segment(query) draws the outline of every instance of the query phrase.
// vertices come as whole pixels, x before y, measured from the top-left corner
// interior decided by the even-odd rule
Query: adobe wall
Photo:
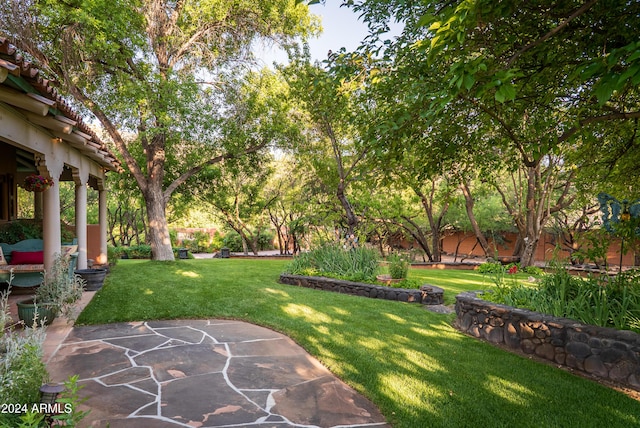
[[[101,253],[100,248],[100,225],[96,224],[87,224],[87,259],[91,259],[95,262],[99,257]]]
[[[451,235],[447,235],[443,240],[443,251],[448,254],[454,254],[457,246],[458,255],[477,256],[484,256],[481,247],[475,243],[478,241],[473,233],[457,232]],[[551,234],[543,233],[535,254],[535,260],[540,262],[552,260],[556,244],[556,240],[555,236]],[[503,233],[501,242],[495,245],[499,256],[511,256],[517,239],[517,234],[513,233]],[[620,244],[619,240],[614,239],[610,247],[608,255],[608,263],[612,266],[617,266],[620,262]],[[625,255],[623,255],[623,265],[629,266],[633,266],[635,261],[635,255],[631,250]],[[565,251],[561,251],[559,257],[569,258],[569,254]],[[494,249],[494,240],[489,239],[489,246]]]

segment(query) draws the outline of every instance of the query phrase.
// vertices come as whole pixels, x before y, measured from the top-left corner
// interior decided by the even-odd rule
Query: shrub
[[[37,403],[39,399],[39,388],[47,380],[48,376],[45,365],[42,361],[42,345],[45,337],[44,329],[35,327],[26,329],[19,333],[14,331],[12,326],[7,324],[11,322],[8,301],[9,289],[0,295],[0,356],[0,403]]]
[[[592,275],[585,279],[570,275],[566,269],[558,268],[553,274],[544,275],[539,286],[535,287],[519,283],[514,279],[510,285],[506,283],[503,275],[497,274],[494,279],[496,286],[491,293],[485,295],[486,299],[511,306],[524,308],[560,317],[575,319],[587,324],[613,328],[640,331],[640,271],[636,270],[625,272],[612,277],[607,275]]]
[[[108,245],[107,248],[107,256],[108,262],[110,266],[115,266],[121,254],[119,251],[118,247],[113,247],[115,246]]]
[[[287,267],[286,272],[293,274],[306,275],[312,274],[334,277],[354,281],[374,281],[379,268],[379,260],[378,253],[374,250],[362,247],[355,248],[347,250],[336,244],[325,244],[309,252],[298,254]]]
[[[240,252],[244,251],[242,244],[242,240],[241,235],[234,231],[229,231],[231,232],[226,233],[222,241],[225,247],[229,248],[231,252]],[[258,251],[268,250],[273,248],[273,234],[263,230],[260,233],[258,237]]]
[[[499,273],[504,272],[505,268],[500,262],[486,262],[481,264],[480,264],[477,269],[477,273],[478,272],[482,274],[495,274]]]
[[[529,275],[536,276],[536,277],[541,276],[545,273],[544,272],[540,267],[534,266],[530,265],[532,266],[527,266],[521,269],[521,272],[525,273]]]
[[[389,255],[387,259],[389,263],[389,273],[392,279],[403,279],[407,277],[410,265],[410,262],[407,257],[396,253],[392,253],[394,254]]]
[[[222,241],[223,245],[228,248],[232,252],[243,252],[242,237],[236,231],[232,231],[225,234]]]
[[[212,251],[218,250],[224,246],[224,238],[222,234],[218,231],[215,231],[212,239],[211,246]]]
[[[389,284],[385,284],[385,286],[396,288],[409,289],[419,289],[422,284],[419,280],[405,278],[398,282],[393,282]]]
[[[42,226],[40,222],[36,222],[32,220],[16,220],[3,224],[0,228],[0,242],[9,244],[13,244],[26,239],[42,239]]]
[[[44,414],[33,412],[31,405],[40,401],[40,388],[50,377],[42,360],[45,331],[34,321],[33,328],[27,328],[20,332],[14,330],[8,304],[9,289],[0,294],[0,403],[25,405],[29,406],[26,413],[0,414],[0,427],[34,427],[51,426],[55,424],[43,424]],[[85,399],[81,399],[76,392],[82,387],[77,384],[78,377],[73,375],[65,384],[65,390],[56,401],[63,404],[67,403],[71,405],[72,411],[53,416],[57,426],[78,426],[79,422],[87,415],[88,411],[81,411],[76,407]]]
[[[125,258],[136,259],[151,259],[151,245],[142,244],[140,245],[130,246],[126,246],[118,247],[117,252],[121,253]]]
[[[70,261],[65,256],[58,254],[55,259],[51,267],[45,272],[43,282],[35,291],[35,297],[34,301],[37,303],[45,303],[53,305],[59,312],[70,320],[73,318],[73,304],[82,297],[82,293],[86,282],[78,275],[70,275],[69,272]]]
[[[512,263],[506,266],[503,265],[499,262],[485,262],[478,266],[477,272],[483,274],[498,274],[504,271],[508,271],[514,267],[512,266],[516,266],[515,271],[538,277],[543,275],[544,271],[540,268],[536,266],[527,266],[522,268],[519,263]]]

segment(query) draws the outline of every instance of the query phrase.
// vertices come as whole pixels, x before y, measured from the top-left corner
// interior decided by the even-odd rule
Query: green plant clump
[[[503,272],[504,272],[505,268],[500,262],[487,262],[480,264],[477,269],[477,272],[483,274],[497,274]]]
[[[519,263],[512,263],[507,265],[503,265],[499,262],[486,262],[479,265],[476,272],[483,274],[498,274],[502,273],[507,272],[515,266],[515,272],[519,272],[538,277],[543,275],[544,271],[540,267],[534,266],[526,266],[523,269]]]
[[[150,259],[152,254],[151,253],[151,246],[146,244],[140,244],[142,245],[126,246],[116,247],[115,254],[119,254],[124,257],[130,259]]]
[[[3,224],[0,228],[0,242],[9,244],[13,244],[26,239],[42,239],[42,223],[31,220],[16,220]]]
[[[558,268],[554,273],[543,277],[538,288],[520,283],[514,278],[510,285],[506,283],[504,275],[497,274],[494,279],[496,286],[493,293],[489,293],[484,297],[489,300],[515,307],[520,307],[555,316],[569,318],[593,325],[640,332],[640,269],[621,273],[615,276],[603,275],[592,275],[584,279],[570,275],[566,269]]]
[[[302,253],[295,257],[291,263],[285,268],[287,273],[302,275],[311,275],[328,276],[353,281],[360,281],[373,282],[379,269],[379,259],[377,251],[363,247],[358,247],[346,250],[336,244],[326,244],[306,253]]]
[[[229,248],[231,252],[240,252],[244,251],[241,235],[235,231],[229,231],[223,236],[222,242],[225,247]],[[258,251],[268,250],[273,248],[273,242],[274,236],[267,231],[261,230],[258,236],[257,247]]]
[[[39,401],[39,388],[47,380],[48,376],[45,365],[42,361],[42,347],[45,337],[44,329],[38,328],[26,329],[21,332],[16,332],[11,324],[12,320],[9,310],[8,299],[9,289],[0,295],[0,404],[35,403]],[[18,426],[17,419],[19,415],[15,414],[0,414],[0,426]]]
[[[392,254],[387,257],[387,261],[389,262],[389,273],[392,279],[403,279],[407,277],[410,265],[409,259],[405,256],[395,253]]]
[[[386,286],[395,288],[410,289],[419,289],[422,284],[419,280],[415,279],[405,278],[398,282],[393,282],[389,284],[383,284]]]
[[[36,289],[34,302],[53,305],[57,311],[69,319],[73,317],[73,304],[82,297],[82,293],[86,282],[78,275],[74,275],[69,273],[70,262],[67,257],[59,254],[54,260],[53,264],[45,274],[43,283]]]

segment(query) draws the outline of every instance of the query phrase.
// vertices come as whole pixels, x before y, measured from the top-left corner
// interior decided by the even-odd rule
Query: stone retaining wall
[[[280,279],[280,283],[299,286],[303,287],[373,298],[434,305],[443,303],[443,289],[433,286],[423,286],[421,290],[396,288],[329,278],[324,277],[306,276],[287,274],[281,274]]]
[[[506,345],[510,349],[522,351],[527,354],[532,354],[558,364],[640,391],[640,335],[633,332],[582,324],[574,320],[547,315],[485,301],[477,297],[480,292],[466,292],[456,296],[456,327],[466,333],[493,343]]]

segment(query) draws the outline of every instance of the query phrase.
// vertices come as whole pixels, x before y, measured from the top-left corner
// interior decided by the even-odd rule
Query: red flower
[[[24,181],[24,186],[25,190],[32,192],[41,192],[49,188],[53,183],[53,179],[49,178],[39,175],[33,174],[26,177]]]
[[[512,267],[508,269],[508,274],[516,274],[518,270],[518,269],[517,265],[513,265]]]

